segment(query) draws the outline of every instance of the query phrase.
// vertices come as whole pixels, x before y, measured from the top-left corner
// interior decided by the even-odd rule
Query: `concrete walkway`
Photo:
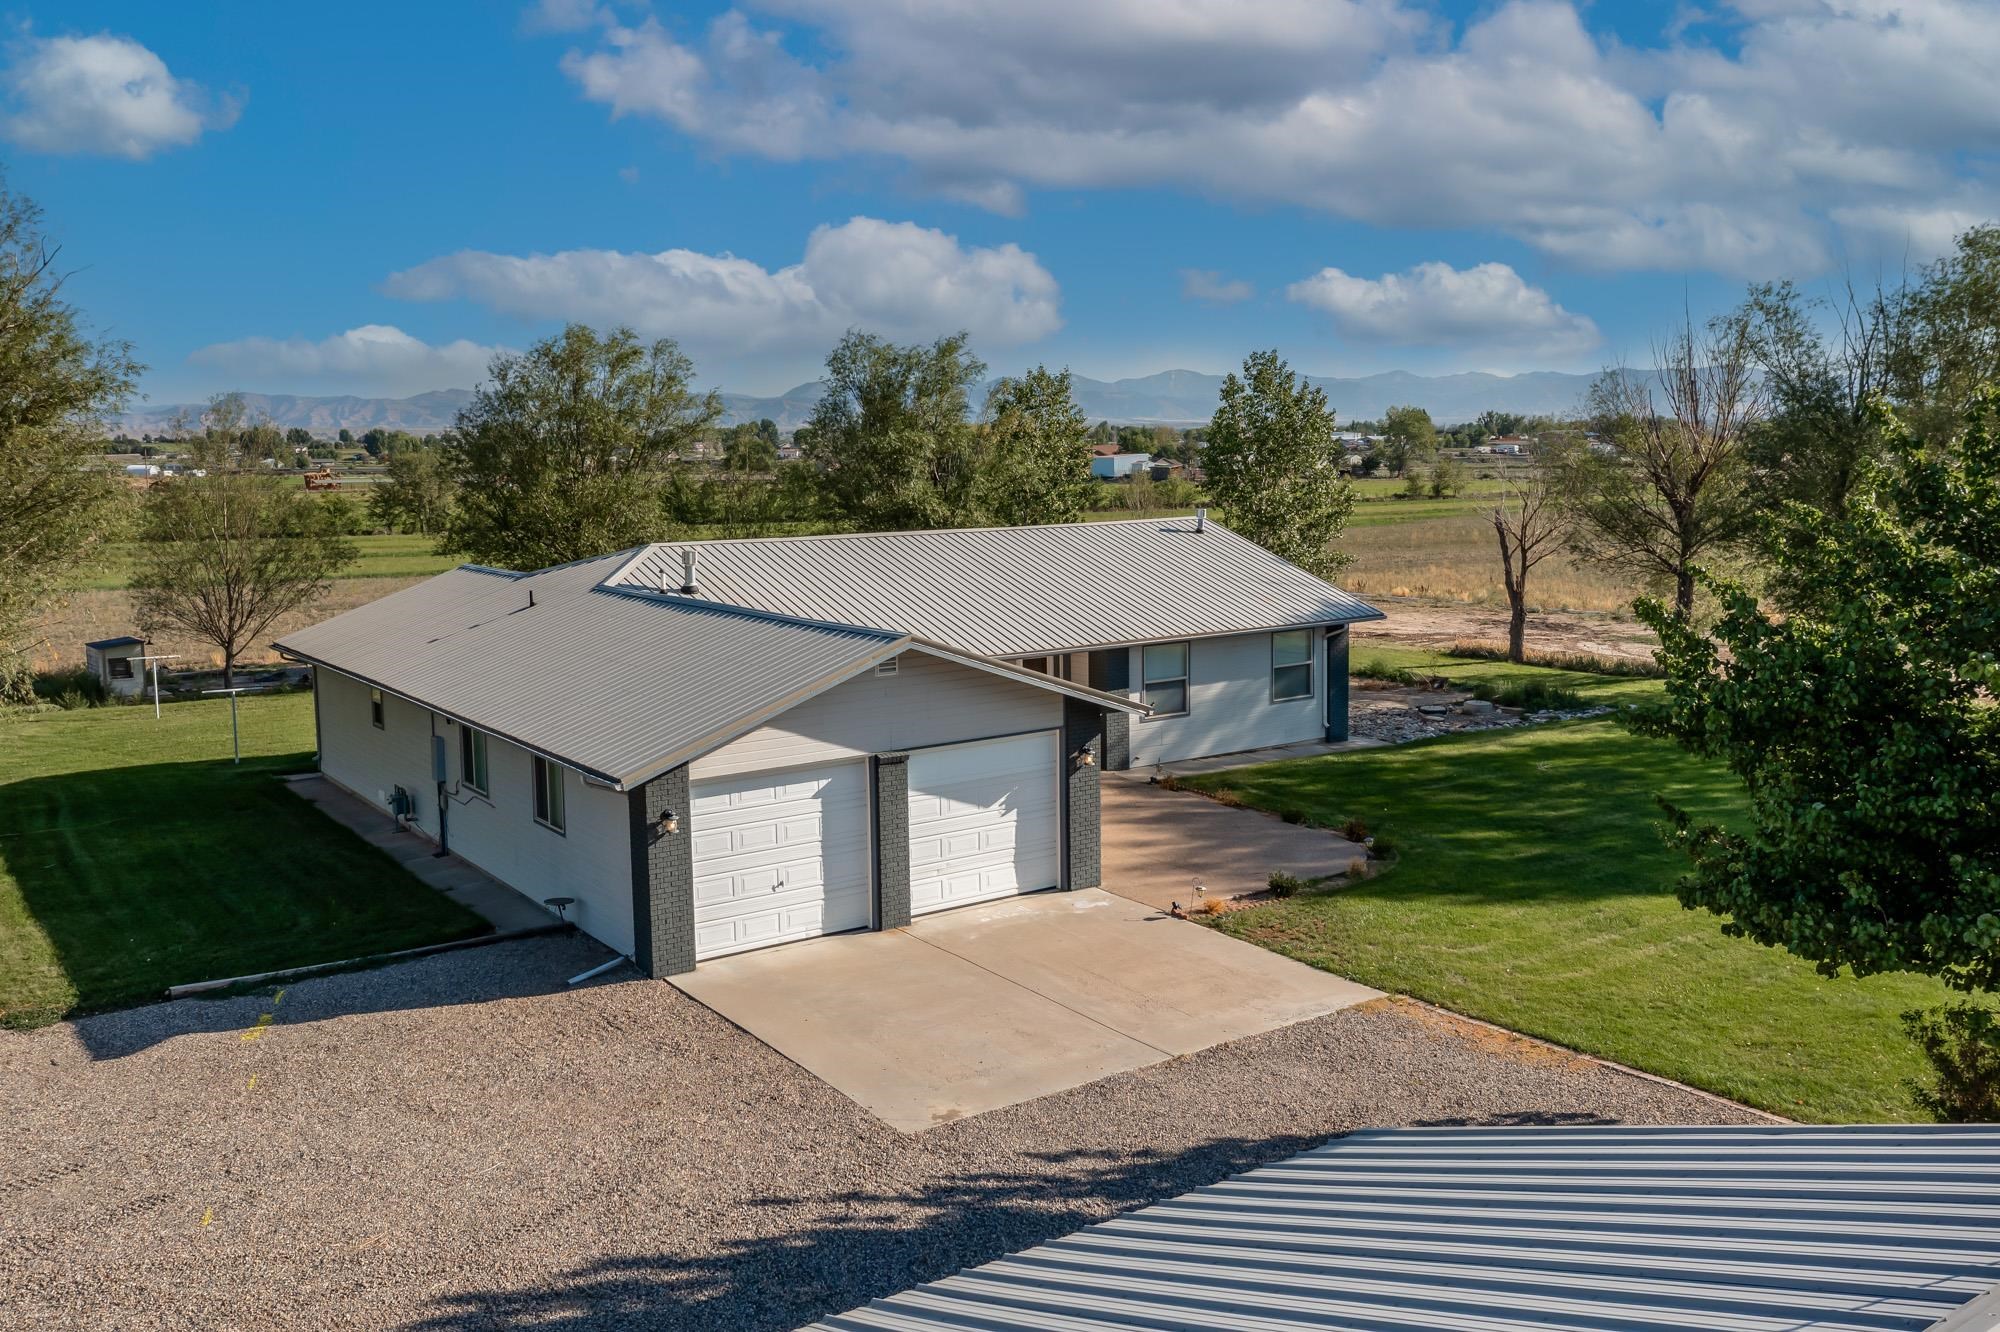
[[[1331,832],[1292,824],[1259,811],[1224,805],[1203,795],[1156,786],[1138,772],[1105,772],[1102,781],[1102,870],[1105,889],[1162,910],[1177,902],[1187,907],[1200,892],[1212,897],[1236,897],[1264,890],[1272,873],[1280,871],[1306,879],[1342,874],[1353,864],[1367,861],[1365,849]]]
[[[387,853],[416,878],[488,920],[497,932],[548,925],[555,919],[552,912],[455,855],[437,856],[437,843],[422,835],[401,829],[392,818],[318,774],[287,779],[289,787],[335,821]]]
[[[924,916],[902,930],[845,934],[707,961],[671,983],[847,1095],[893,1127],[911,1133],[1384,997],[1379,992],[1098,890],[1047,892]]]
[[[1313,740],[1192,759],[1170,761],[1136,770],[1127,775],[1149,778],[1157,771],[1176,776],[1200,774],[1297,758],[1312,757],[1383,747],[1389,741],[1368,737],[1357,737],[1339,742]]]

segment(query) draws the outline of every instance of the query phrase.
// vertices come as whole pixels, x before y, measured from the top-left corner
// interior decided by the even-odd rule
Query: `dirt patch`
[[[1400,646],[1442,650],[1460,642],[1505,646],[1508,624],[1507,612],[1468,605],[1439,604],[1374,597],[1370,601],[1389,618],[1353,626],[1355,661],[1363,660],[1369,641],[1387,642]],[[1618,614],[1545,613],[1528,616],[1527,643],[1532,650],[1554,653],[1578,653],[1623,660],[1650,661],[1658,642],[1642,624]]]
[[[1456,1015],[1402,996],[1390,996],[1376,1003],[1392,1006],[1399,1015],[1437,1034],[1450,1037],[1481,1053],[1496,1055],[1536,1067],[1565,1068],[1594,1063],[1587,1056]]]

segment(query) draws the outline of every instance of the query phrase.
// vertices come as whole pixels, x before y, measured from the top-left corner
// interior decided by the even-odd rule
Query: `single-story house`
[[[1414,1332],[1453,1328],[1483,1332],[1992,1332],[2000,1314],[2000,1131],[1990,1126],[1736,1126],[1640,1127],[1373,1128],[820,1321],[804,1332],[984,1332],[1060,1328],[1075,1332],[1146,1332],[1200,1328],[1269,1332]]]
[[[278,640],[280,653],[315,667],[319,766],[324,776],[538,901],[568,896],[573,921],[656,976],[685,972],[707,957],[857,928],[896,928],[917,914],[1044,889],[1098,884],[1098,769],[1317,737],[1345,727],[1346,624],[1379,613],[1214,523],[1198,519],[650,545],[527,574],[468,565]]]
[[[1093,457],[1091,464],[1091,475],[1097,479],[1110,480],[1124,479],[1134,474],[1148,471],[1153,463],[1150,453],[1115,453]]]
[[[144,672],[145,640],[132,636],[119,636],[85,644],[87,669],[95,675],[109,693],[122,696],[136,696],[145,689]]]
[[[1383,617],[1367,603],[1257,546],[1199,512],[1192,518],[1146,519],[1016,527],[665,543],[651,546],[610,577],[616,584],[669,590],[682,585],[685,559],[697,560],[700,596],[723,604],[912,634],[959,650],[1018,664],[1148,705],[1144,717],[1111,717],[1107,766],[1117,769],[1348,736],[1348,625]]]
[[[732,605],[618,578],[651,551],[643,548],[528,574],[465,566],[279,640],[284,656],[314,665],[319,768],[326,777],[535,900],[570,897],[569,919],[655,976],[688,971],[704,958],[849,929],[899,927],[916,914],[1043,889],[1098,884],[1097,780],[1106,716],[1144,710],[1126,698],[898,632]]]

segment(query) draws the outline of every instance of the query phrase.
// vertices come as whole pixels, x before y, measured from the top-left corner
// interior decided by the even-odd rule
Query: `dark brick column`
[[[1104,743],[1102,757],[1103,765],[1107,770],[1122,771],[1130,769],[1130,742],[1131,714],[1120,711],[1106,712],[1104,719]]]
[[[1104,760],[1106,723],[1113,718],[1124,721],[1126,713],[1108,713],[1081,699],[1065,698],[1062,762],[1064,766],[1064,888],[1073,890],[1101,885],[1101,809],[1098,764]],[[1077,762],[1078,753],[1088,753],[1094,761],[1088,765]]]
[[[1345,625],[1328,629],[1324,655],[1326,678],[1326,739],[1332,743],[1349,739],[1349,716],[1350,660],[1349,630]]]
[[[878,755],[873,762],[877,893],[877,928],[884,930],[905,927],[911,923],[911,891],[909,817],[908,754],[901,753]]]
[[[691,972],[695,967],[692,831],[688,770],[683,765],[628,793],[633,875],[634,961],[647,974],[657,978]],[[660,817],[669,810],[678,817],[678,830],[668,834],[660,825]]]

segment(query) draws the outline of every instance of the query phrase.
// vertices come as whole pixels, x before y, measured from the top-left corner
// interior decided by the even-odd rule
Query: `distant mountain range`
[[[1508,376],[1476,372],[1431,376],[1396,371],[1355,378],[1308,377],[1325,391],[1340,421],[1379,419],[1391,405],[1423,406],[1440,425],[1472,420],[1485,411],[1561,415],[1576,412],[1594,375],[1540,371]],[[429,432],[446,428],[472,395],[467,389],[446,389],[401,399],[245,394],[251,419],[268,418],[283,428],[297,426],[330,438],[344,428],[357,434],[376,428]],[[1215,410],[1224,376],[1172,369],[1143,377],[1101,381],[1079,376],[1074,379],[1075,396],[1087,419],[1123,424],[1193,425],[1208,422]],[[822,390],[819,382],[809,382],[774,397],[722,392],[725,424],[768,418],[787,432],[806,422]],[[178,416],[198,417],[201,405],[179,404],[128,412],[122,420],[125,432],[134,435],[167,433]]]

